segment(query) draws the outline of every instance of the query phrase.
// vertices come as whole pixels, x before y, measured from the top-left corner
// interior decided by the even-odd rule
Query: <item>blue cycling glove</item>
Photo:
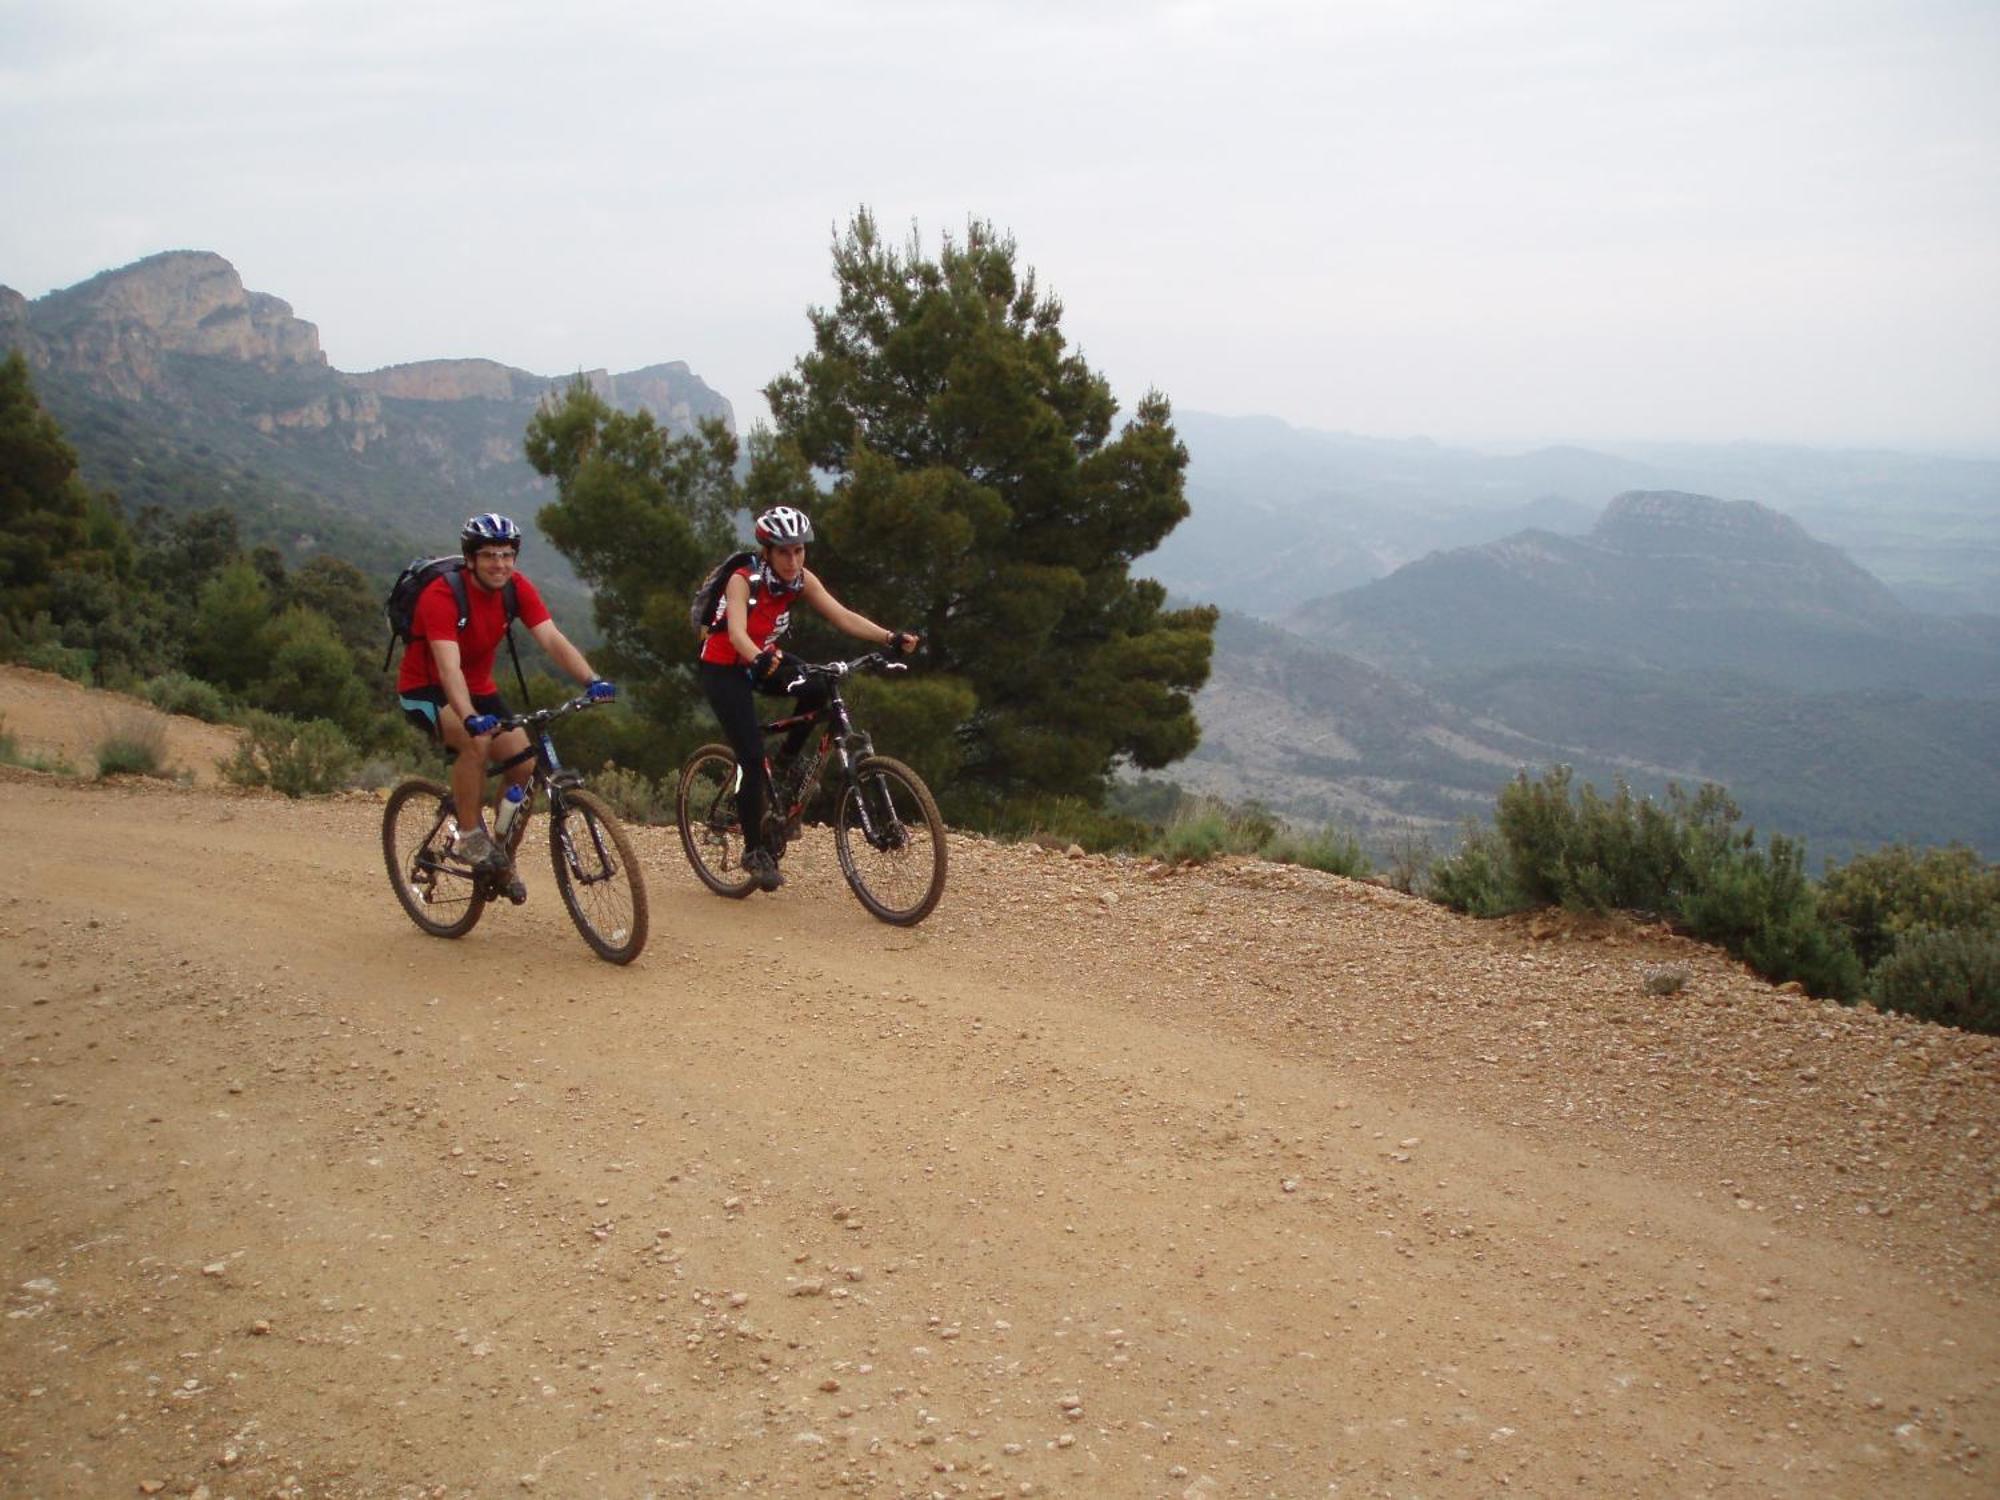
[[[496,714],[476,714],[464,720],[464,728],[468,735],[476,739],[492,733],[499,727],[500,719]]]
[[[586,686],[586,696],[592,703],[603,703],[613,701],[616,697],[616,685],[608,680],[596,677]]]

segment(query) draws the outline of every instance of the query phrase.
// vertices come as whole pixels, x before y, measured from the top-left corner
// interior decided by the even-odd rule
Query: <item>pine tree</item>
[[[77,470],[77,456],[53,418],[38,404],[25,358],[13,350],[0,363],[0,615],[19,627],[50,607],[53,575],[89,550],[93,532],[103,520]]]
[[[683,727],[697,700],[692,671],[698,644],[686,621],[687,604],[697,582],[734,544],[733,512],[741,501],[734,477],[737,440],[719,421],[705,421],[694,435],[672,438],[644,410],[634,415],[614,410],[580,378],[530,422],[524,443],[528,460],[539,472],[555,480],[559,498],[538,513],[538,525],[594,590],[594,616],[608,646],[602,665],[628,682],[641,709],[669,730]]]
[[[812,511],[820,540],[812,564],[840,595],[874,618],[921,631],[932,668],[960,679],[976,704],[959,730],[960,767],[950,803],[975,821],[1018,799],[1068,795],[1099,802],[1117,762],[1157,769],[1191,752],[1199,737],[1190,697],[1208,677],[1215,611],[1166,608],[1164,588],[1129,571],[1188,514],[1182,479],[1187,460],[1164,395],[1150,390],[1113,436],[1117,407],[1107,383],[1063,340],[1060,303],[1017,266],[1015,241],[977,220],[928,259],[915,236],[901,252],[886,245],[865,210],[833,245],[837,302],[810,312],[814,347],[765,390],[776,422],[775,441],[757,445],[748,490],[757,501],[787,498]],[[818,493],[814,472],[834,478],[830,493]]]

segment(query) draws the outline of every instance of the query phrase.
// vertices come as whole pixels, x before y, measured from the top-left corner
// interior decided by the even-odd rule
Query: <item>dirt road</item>
[[[1190,874],[958,840],[945,905],[914,933],[869,920],[817,843],[795,854],[786,891],[736,905],[699,890],[666,832],[640,832],[654,904],[651,949],[629,970],[595,962],[568,926],[531,834],[528,907],[495,911],[461,943],[423,938],[390,899],[370,798],[295,804],[184,787],[89,785],[0,770],[0,1494],[46,1496],[939,1495],[944,1496],[1993,1495],[2000,1428],[2000,1049],[1987,1041],[1776,993],[1711,952],[1658,935],[1473,923],[1371,886],[1257,865]],[[1688,971],[1681,995],[1645,993],[1661,965]]]

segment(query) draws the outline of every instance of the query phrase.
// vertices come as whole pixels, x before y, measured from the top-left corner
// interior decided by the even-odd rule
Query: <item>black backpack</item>
[[[447,555],[426,559],[414,559],[400,572],[385,601],[385,612],[391,635],[383,666],[385,671],[393,660],[398,643],[409,644],[413,639],[414,611],[420,594],[438,577],[446,578],[458,608],[458,628],[462,630],[468,622],[470,611],[468,585],[464,577],[465,560],[462,555]],[[507,645],[515,666],[525,705],[528,695],[511,628],[519,613],[518,590],[511,577],[502,590]]]
[[[688,615],[692,628],[705,638],[718,627],[717,615],[728,579],[737,569],[757,563],[758,553],[743,551],[732,554],[710,571],[694,591]],[[754,601],[755,577],[754,568],[752,587]]]

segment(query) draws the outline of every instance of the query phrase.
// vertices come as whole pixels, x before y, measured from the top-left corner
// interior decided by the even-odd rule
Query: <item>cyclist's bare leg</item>
[[[531,744],[527,733],[520,729],[506,729],[491,736],[488,747],[489,765],[503,763],[527,750]],[[532,758],[525,758],[514,764],[508,765],[502,773],[495,795],[507,785],[524,785],[530,781],[534,773],[534,762]]]
[[[463,721],[448,705],[440,707],[438,717],[441,736],[454,755],[450,778],[459,828],[468,829],[480,827],[486,767],[492,761],[511,757],[528,746],[528,737],[521,729],[511,729],[474,739],[465,733]],[[509,780],[526,781],[532,774],[532,764],[525,762],[508,770]]]

